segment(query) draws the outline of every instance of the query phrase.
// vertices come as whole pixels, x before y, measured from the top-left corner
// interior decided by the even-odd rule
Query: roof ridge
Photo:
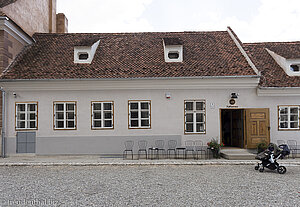
[[[272,42],[260,42],[246,43],[242,43],[245,45],[251,45],[266,44],[277,44],[275,43],[282,44],[289,44],[300,43],[300,39],[299,41],[286,41]]]
[[[102,35],[100,34],[109,35],[125,35],[142,34],[197,34],[214,33],[225,33],[228,31],[183,31],[179,32],[127,32],[109,33],[72,33],[34,33],[34,35],[56,36],[60,36],[75,35]]]

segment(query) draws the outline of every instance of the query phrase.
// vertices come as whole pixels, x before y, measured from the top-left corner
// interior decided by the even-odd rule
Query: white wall
[[[239,89],[238,86],[222,89],[207,89],[203,88],[195,89],[140,89],[136,86],[137,89],[118,89],[118,90],[95,88],[91,90],[72,90],[65,86],[66,90],[48,90],[41,87],[40,90],[27,89],[24,85],[23,89],[16,87],[7,87],[7,122],[6,129],[8,139],[15,139],[16,134],[15,127],[15,102],[38,101],[38,125],[37,136],[41,141],[43,138],[82,137],[108,137],[135,136],[139,137],[148,136],[181,136],[183,144],[185,140],[194,139],[201,139],[205,143],[213,138],[220,138],[220,108],[228,108],[230,95],[233,92],[239,93],[237,104],[239,108],[270,108],[270,113],[271,141],[293,139],[299,139],[300,131],[278,131],[278,124],[277,105],[300,105],[300,97],[261,97],[256,95],[256,88],[252,87]],[[206,99],[206,134],[184,135],[184,101],[190,99]],[[53,130],[53,101],[77,101],[77,130]],[[151,100],[151,129],[128,129],[128,100]],[[114,101],[114,130],[91,130],[91,101]],[[165,98],[165,93],[171,93],[171,100]],[[13,91],[17,94],[16,98],[12,95]],[[212,102],[215,107],[210,107]],[[155,88],[155,82],[153,82],[153,88]],[[10,153],[13,153],[13,148]]]

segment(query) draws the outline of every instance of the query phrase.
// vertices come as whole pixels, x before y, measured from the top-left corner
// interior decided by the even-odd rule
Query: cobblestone
[[[223,206],[297,206],[300,202],[300,167],[287,167],[287,173],[283,175],[267,170],[262,173],[255,171],[253,165],[173,165],[123,166],[110,166],[34,166],[0,167],[0,189],[1,195],[0,202],[1,206]]]

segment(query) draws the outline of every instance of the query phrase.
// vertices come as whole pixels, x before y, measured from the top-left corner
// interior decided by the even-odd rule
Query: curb
[[[228,162],[224,161],[219,161],[213,162],[187,162],[181,163],[177,162],[171,163],[173,162],[141,162],[137,163],[131,162],[113,162],[109,163],[103,162],[53,162],[14,162],[0,163],[0,167],[3,166],[173,166],[177,166],[200,165],[198,166],[205,165],[253,165],[257,164],[257,161],[232,161]],[[300,162],[281,162],[280,164],[284,165],[293,166],[300,166]]]

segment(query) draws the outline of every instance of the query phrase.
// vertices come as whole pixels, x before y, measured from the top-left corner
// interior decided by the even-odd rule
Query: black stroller
[[[282,159],[286,156],[290,154],[290,151],[287,144],[282,144],[277,147],[277,145],[272,143],[270,143],[267,149],[264,151],[258,154],[255,158],[261,161],[261,163],[258,163],[256,167],[255,165],[255,170],[260,170],[258,171],[263,172],[265,167],[271,170],[276,170],[277,168],[277,172],[280,174],[282,174],[286,173],[286,169],[285,167],[278,164],[277,161],[278,159]]]

